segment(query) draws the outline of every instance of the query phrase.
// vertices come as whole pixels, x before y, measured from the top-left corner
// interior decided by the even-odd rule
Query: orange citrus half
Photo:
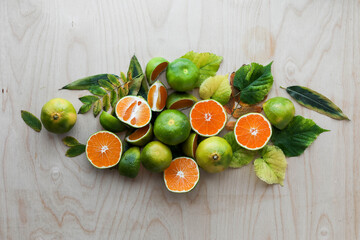
[[[224,127],[226,123],[227,119],[227,115],[223,106],[218,102],[214,100],[205,100],[195,103],[190,112],[190,121],[192,129],[197,133],[202,136],[207,136],[205,137],[217,135]]]
[[[241,146],[247,149],[252,150],[257,150],[263,148],[271,138],[272,132],[271,125],[269,121],[262,115],[258,113],[250,113],[240,117],[237,121],[235,125],[234,132],[237,143]]]
[[[160,80],[157,80],[150,88],[148,93],[147,100],[152,110],[158,112],[163,110],[166,104],[167,96],[167,91],[165,87]]]
[[[88,159],[91,164],[97,168],[109,168],[115,166],[120,160],[122,153],[122,143],[118,136],[108,131],[99,131],[90,136],[87,142],[86,147],[86,154]]]
[[[169,167],[164,171],[164,178],[165,184],[168,190],[172,192],[179,193],[183,193],[191,191],[195,187],[199,180],[200,176],[199,169],[197,164],[192,158],[184,157],[174,158]]]
[[[128,96],[121,98],[118,102],[116,106],[115,112],[119,120],[135,128],[139,128],[143,127],[149,123],[152,115],[150,107],[146,101],[146,100],[140,97],[134,96]]]

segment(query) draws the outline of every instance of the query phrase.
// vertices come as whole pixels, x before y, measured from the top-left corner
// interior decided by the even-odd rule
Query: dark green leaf
[[[110,98],[108,94],[106,94],[103,98],[103,110],[107,112],[110,108]]]
[[[62,141],[66,146],[71,147],[75,146],[80,144],[77,139],[74,139],[76,138],[70,136],[66,136],[66,137],[62,139]]]
[[[319,93],[315,91],[305,87],[299,86],[291,86],[286,88],[286,90],[290,96],[294,98],[298,103],[310,109],[330,117],[339,120],[349,120],[349,118],[344,114],[340,108],[333,103],[330,99]]]
[[[135,55],[134,55],[131,60],[129,66],[128,72],[128,76],[131,76],[132,79],[140,77],[142,75],[144,75],[140,64],[139,64],[138,60]]]
[[[86,146],[82,144],[78,144],[80,145],[73,146],[68,149],[65,155],[68,157],[75,157],[80,155],[85,152]]]
[[[199,72],[200,74],[195,87],[199,87],[203,81],[209,77],[214,76],[215,76],[218,70],[223,59],[222,57],[208,52],[200,53],[190,51],[180,58],[185,58],[190,60],[199,68]]]
[[[78,99],[83,103],[93,103],[99,99],[97,96],[92,95],[89,95],[81,97]]]
[[[254,158],[257,152],[258,151],[251,151],[241,147],[236,141],[235,136],[233,131],[226,133],[223,138],[229,143],[232,148],[233,152],[233,156],[231,161],[229,167],[234,168],[240,168],[250,163]]]
[[[124,83],[128,82],[128,80],[126,76],[122,71],[121,73],[121,78],[123,82]]]
[[[90,110],[92,106],[93,103],[84,103],[80,108],[78,112],[80,114],[84,114]]]
[[[93,86],[89,88],[89,90],[92,94],[100,96],[105,96],[103,95],[107,94],[106,90],[105,90],[102,88],[98,86]]]
[[[102,104],[101,100],[99,100],[94,103],[93,113],[94,117],[98,117],[97,116],[100,112],[102,108]]]
[[[40,132],[42,128],[42,125],[40,120],[31,113],[24,110],[21,110],[21,116],[25,123],[30,127],[37,132]]]
[[[90,76],[76,80],[69,84],[61,88],[61,89],[76,90],[88,90],[93,86],[99,86],[98,80],[99,81],[100,79],[107,80],[108,80],[108,74],[100,74],[96,75]],[[116,75],[113,76],[117,77]]]
[[[109,74],[108,73],[108,78],[109,80],[114,86],[119,87],[121,84],[118,78],[113,75]]]
[[[118,98],[117,94],[115,90],[112,90],[110,93],[110,104],[112,108],[114,108],[118,100]]]
[[[250,104],[255,104],[263,100],[272,88],[273,82],[273,77],[271,72],[271,68],[272,62],[266,66],[261,65],[256,63],[251,63],[251,65],[243,65],[235,74],[233,85],[239,90],[241,91],[240,100],[245,103]]]
[[[112,91],[110,90],[114,89],[114,87],[109,81],[101,79],[100,81],[99,79],[99,85],[103,88],[108,91]]]
[[[125,90],[121,87],[119,87],[118,90],[118,99],[120,99],[125,96]]]
[[[138,95],[140,89],[143,81],[145,79],[143,74],[139,76],[140,77],[134,78],[130,81],[130,85],[128,94],[131,95]]]
[[[279,131],[277,128],[273,128],[273,132],[271,140],[273,143],[275,145],[282,149],[286,156],[290,157],[297,156],[301,155],[307,147],[311,145],[313,141],[317,138],[317,136],[324,132],[328,131],[330,130],[323,129],[316,124],[313,120],[305,118],[301,116],[295,116],[285,129]]]
[[[143,78],[139,91],[137,95],[143,97],[145,99],[147,99],[147,97],[149,89],[148,83],[145,78]]]

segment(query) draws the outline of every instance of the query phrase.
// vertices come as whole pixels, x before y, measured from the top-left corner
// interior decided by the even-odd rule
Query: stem
[[[280,87],[280,88],[286,90],[286,88],[281,86]]]

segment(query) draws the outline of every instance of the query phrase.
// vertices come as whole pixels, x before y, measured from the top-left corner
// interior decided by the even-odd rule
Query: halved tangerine
[[[88,159],[91,164],[97,168],[109,168],[115,166],[120,160],[122,153],[122,143],[118,136],[108,131],[99,131],[90,136],[87,142],[86,147],[86,154]]]
[[[125,140],[133,145],[139,146],[143,146],[145,145],[152,140],[153,136],[153,128],[151,123],[150,123],[144,127],[135,130],[135,131],[125,138]]]
[[[267,144],[270,139],[272,134],[272,130],[270,122],[262,115],[258,113],[250,113],[240,117],[237,121],[235,125],[234,132],[237,143],[241,146],[247,149],[252,150],[257,150],[263,148]]]
[[[167,91],[165,87],[160,80],[157,80],[150,88],[148,93],[147,100],[150,106],[153,111],[159,112],[163,110],[166,104],[167,96]]]
[[[139,128],[143,127],[149,123],[152,115],[150,106],[148,104],[145,99],[135,96],[128,96],[121,98],[117,103],[115,112],[118,118],[123,122],[135,128]]]
[[[224,127],[226,123],[227,119],[227,115],[223,106],[218,102],[214,100],[204,100],[196,103],[192,108],[190,112],[190,121],[192,129],[197,133],[202,136],[207,136],[205,137],[217,135]]]
[[[196,97],[186,92],[172,92],[168,97],[166,103],[166,107],[169,109],[175,109],[179,110],[190,107],[194,105],[194,103],[198,101]]]
[[[169,167],[164,171],[164,178],[165,184],[168,190],[172,192],[179,193],[183,193],[191,191],[195,187],[199,180],[200,174],[198,166],[196,162],[192,158],[184,157],[174,158],[171,163]]]

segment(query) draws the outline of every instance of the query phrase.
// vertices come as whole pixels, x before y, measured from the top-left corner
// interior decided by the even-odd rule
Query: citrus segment
[[[153,128],[151,123],[150,123],[144,127],[137,129],[131,134],[125,138],[126,141],[134,145],[139,146],[143,146],[145,145],[152,139],[153,135]]]
[[[192,158],[195,158],[195,155],[197,146],[198,134],[194,133],[191,133],[189,137],[187,139],[182,145],[182,150],[185,155]]]
[[[271,137],[272,133],[271,125],[269,121],[262,115],[258,113],[250,113],[240,117],[235,124],[234,133],[238,144],[243,147],[250,150],[257,150],[263,148],[267,143]]]
[[[165,184],[168,190],[172,192],[181,193],[189,192],[191,190],[195,187],[199,180],[200,174],[199,169],[197,163],[193,159],[186,157],[180,157],[173,160],[168,168],[164,172],[164,178]]]
[[[151,86],[148,93],[147,100],[152,110],[158,112],[163,110],[166,104],[167,96],[167,91],[164,85],[158,80]]]
[[[116,109],[115,111],[118,118],[123,122],[132,126],[136,128],[140,128],[146,125],[150,122],[152,116],[150,107],[146,101],[143,98],[135,96],[127,96],[122,98],[117,102]]]
[[[154,57],[147,63],[145,73],[146,71],[146,75],[148,82],[150,85],[154,83],[154,82],[160,74],[162,72],[166,69],[169,63],[167,60],[161,57]]]
[[[197,103],[197,98],[194,96],[188,93],[184,92],[174,92],[168,96],[166,103],[166,107],[169,109],[176,109],[180,110],[185,108],[193,106],[196,101]]]
[[[127,128],[125,124],[109,113],[103,110],[99,117],[100,123],[104,129],[113,132],[121,132],[125,130]]]
[[[92,165],[98,168],[108,168],[116,165],[119,161],[121,157],[122,153],[122,143],[120,139],[114,134],[110,132],[106,131],[100,131],[90,136],[87,142],[86,147],[86,154],[89,161]]]
[[[192,108],[190,112],[190,121],[192,129],[197,133],[202,136],[213,136],[219,133],[224,127],[226,123],[227,119],[227,115],[224,108],[221,104],[214,100],[204,100],[196,103]]]

